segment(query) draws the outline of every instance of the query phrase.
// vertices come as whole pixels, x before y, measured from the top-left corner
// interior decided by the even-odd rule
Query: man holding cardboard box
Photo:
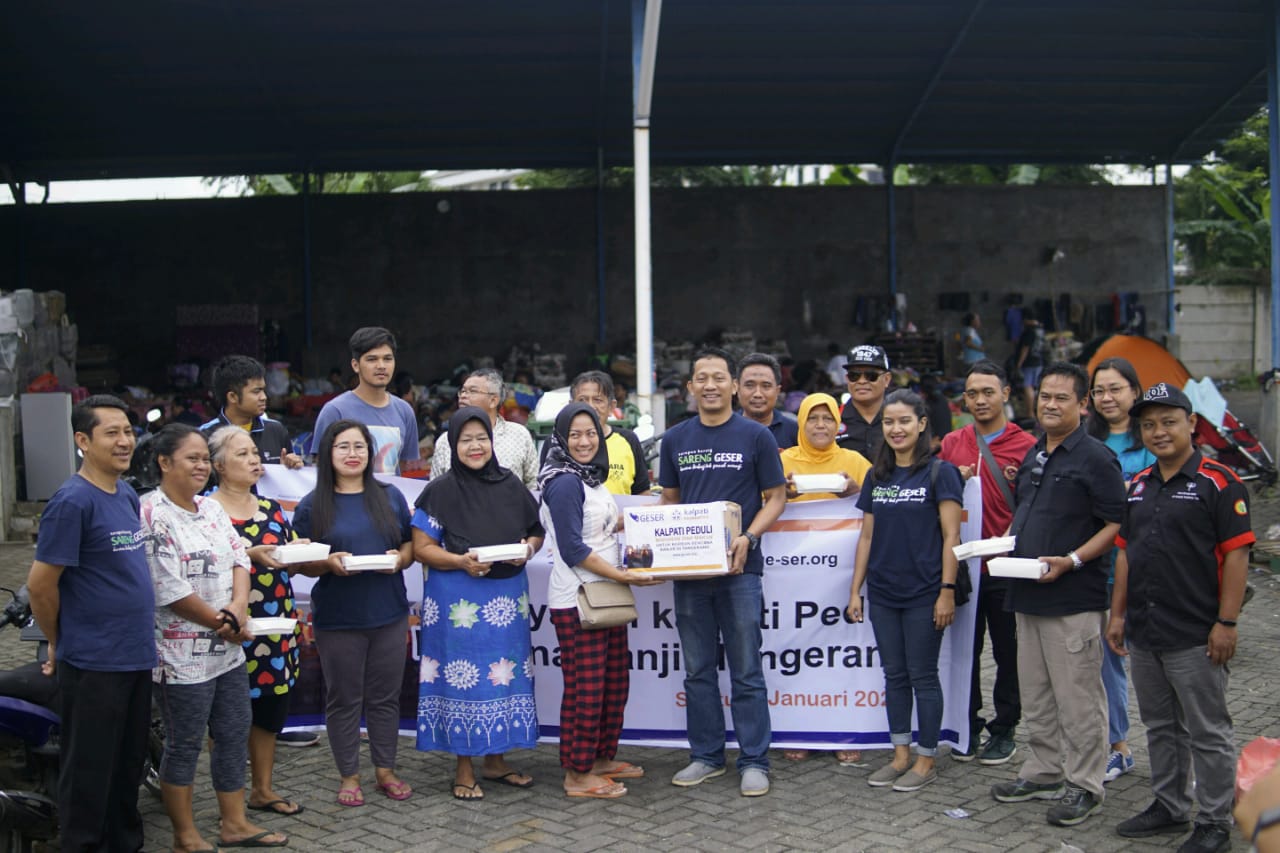
[[[767,794],[771,724],[761,656],[762,558],[759,548],[760,536],[777,520],[785,505],[785,480],[776,444],[768,429],[733,412],[732,403],[737,391],[734,361],[726,351],[707,348],[696,355],[688,388],[698,405],[698,416],[669,429],[662,443],[659,481],[662,487],[661,504],[699,504],[727,500],[739,504],[744,529],[730,541],[728,574],[676,583],[674,592],[677,621],[686,672],[684,681],[691,763],[673,777],[673,785],[688,787],[724,774],[726,736],[717,667],[717,647],[722,640],[732,682],[730,705],[739,751],[740,794],[748,797]]]

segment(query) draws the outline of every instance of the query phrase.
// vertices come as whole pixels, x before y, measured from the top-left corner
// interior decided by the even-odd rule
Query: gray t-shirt
[[[377,408],[364,401],[352,391],[347,391],[326,403],[318,416],[309,451],[316,453],[325,430],[334,422],[347,419],[362,423],[369,428],[375,444],[370,461],[374,473],[398,474],[401,460],[415,460],[419,458],[417,422],[413,408],[401,398],[390,395],[388,406]]]

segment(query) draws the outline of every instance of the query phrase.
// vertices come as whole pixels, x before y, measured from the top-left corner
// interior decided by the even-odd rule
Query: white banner
[[[845,618],[861,516],[852,499],[791,503],[761,542],[764,558],[763,660],[771,712],[774,746],[800,748],[889,747],[883,672],[870,622],[852,624]],[[670,583],[655,587],[635,589],[640,619],[630,630],[631,690],[625,717],[624,741],[641,745],[686,746],[682,659]],[[542,735],[554,741],[557,732],[562,685],[555,634],[548,615],[545,597],[551,562],[545,548],[528,565],[536,693]],[[943,742],[968,742],[968,709],[974,618],[972,602],[958,609],[955,621],[944,636],[939,665],[944,695]],[[258,491],[277,498],[289,511],[314,485],[314,469],[289,470],[268,465]],[[966,482],[962,542],[980,538],[981,496],[977,478]],[[405,572],[409,602],[416,614],[423,593],[420,572]],[[411,504],[423,486],[423,480],[379,476],[399,486]],[[728,669],[721,668],[721,685],[727,728],[732,733]],[[312,579],[294,576],[295,594],[307,602]],[[620,505],[655,502],[655,497],[619,497]],[[968,567],[976,589],[980,564],[974,559]],[[416,708],[405,708],[402,717],[414,720]]]

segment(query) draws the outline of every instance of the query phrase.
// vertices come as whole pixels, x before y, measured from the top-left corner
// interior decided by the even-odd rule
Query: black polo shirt
[[[883,413],[883,404],[871,422],[865,421],[851,400],[846,403],[842,412],[842,419],[836,441],[839,447],[859,452],[870,461],[874,463],[878,451],[884,442],[882,421]]]
[[[1222,560],[1228,552],[1253,543],[1247,489],[1231,469],[1196,452],[1168,481],[1163,480],[1157,464],[1139,473],[1129,487],[1125,518],[1115,544],[1125,550],[1129,568],[1126,625],[1127,639],[1138,647],[1153,651],[1176,651],[1205,645],[1218,616]]]
[[[1026,455],[1017,474],[1016,505],[1011,531],[1017,538],[1013,557],[1063,556],[1085,544],[1107,524],[1123,521],[1126,492],[1119,462],[1105,444],[1088,435],[1083,424],[1045,457],[1046,438],[1042,436]],[[1107,582],[1110,569],[1110,552],[1085,563],[1081,569],[1068,572],[1049,584],[1028,580],[1012,580],[1009,585],[1007,608],[1015,612],[1043,616],[1060,616],[1093,611],[1105,611],[1108,607]]]

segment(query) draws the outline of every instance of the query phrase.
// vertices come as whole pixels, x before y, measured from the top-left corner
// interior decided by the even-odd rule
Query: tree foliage
[[[1268,115],[1264,108],[1253,116],[1222,144],[1221,150],[1204,163],[1193,167],[1183,176],[1175,180],[1175,233],[1188,263],[1194,271],[1240,269],[1257,270],[1270,268],[1270,189],[1268,175]]]
[[[311,175],[310,192],[321,194],[348,194],[422,191],[434,189],[429,180],[423,177],[421,171],[398,171],[394,172],[360,172],[316,173]],[[299,173],[267,175],[253,175],[205,179],[208,183],[224,188],[232,188],[245,196],[295,195],[302,193],[305,175]]]
[[[658,166],[651,169],[650,186],[661,188],[723,187],[738,186],[771,186],[781,183],[785,168],[776,166],[702,166],[674,167]],[[527,189],[552,189],[593,188],[597,186],[597,173],[595,169],[548,169],[531,171],[515,178],[516,186]],[[624,189],[634,185],[634,169],[627,167],[611,167],[603,172],[605,188]]]
[[[896,182],[917,185],[958,184],[979,185],[1008,184],[1013,185],[1105,185],[1110,183],[1104,167],[1098,165],[1076,164],[906,164],[898,167],[895,177]]]

